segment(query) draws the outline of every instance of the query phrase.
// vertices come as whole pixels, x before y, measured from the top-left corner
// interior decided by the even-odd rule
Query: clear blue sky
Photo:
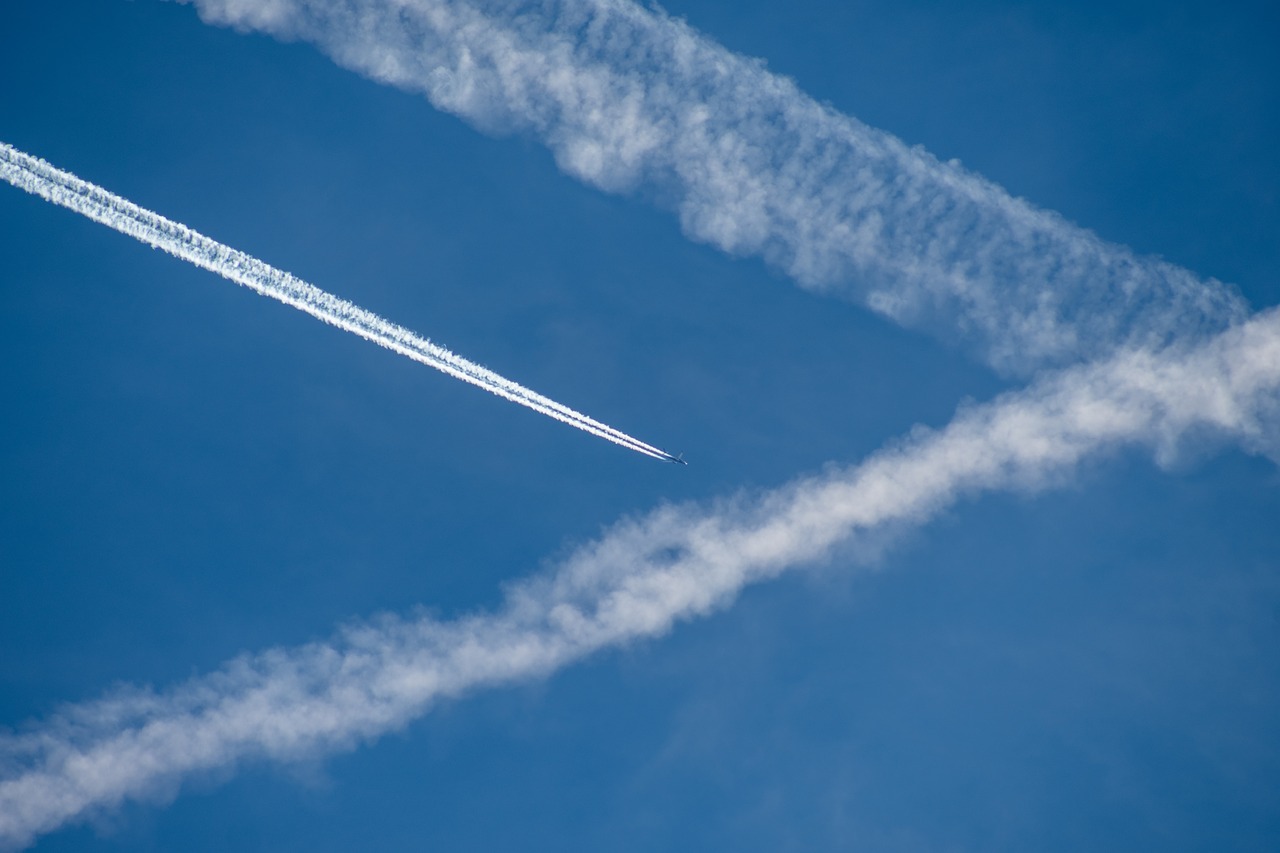
[[[604,195],[564,176],[535,141],[485,136],[424,101],[345,72],[309,47],[202,25],[191,8],[143,0],[9,0],[0,16],[0,138],[382,314],[545,393],[692,460],[687,470],[632,455],[406,361],[4,185],[0,192],[0,662],[0,725],[16,726],[124,683],[166,686],[248,652],[325,637],[344,620],[425,607],[444,616],[494,605],[502,589],[617,519],[669,500],[708,499],[863,457],[918,423],[944,425],[962,399],[985,399],[1007,386],[985,368],[849,304],[808,294],[755,260],[735,260],[684,239],[674,218],[640,200]],[[255,765],[188,785],[171,805],[139,804],[44,838],[36,850],[1269,850],[1280,843],[1280,478],[1270,462],[1218,448],[1163,472],[1138,453],[1092,465],[1059,492],[969,501],[887,553],[874,573],[836,563],[749,590],[732,609],[524,687],[487,692],[438,708],[402,733],[305,768]],[[1256,308],[1280,303],[1280,14],[1268,4],[682,1],[664,5],[733,50],[762,58],[818,99],[978,172],[1104,236],[1238,285]]]

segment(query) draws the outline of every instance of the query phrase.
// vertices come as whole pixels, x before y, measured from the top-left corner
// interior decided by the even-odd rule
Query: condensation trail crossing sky
[[[285,303],[323,321],[515,403],[619,445],[657,459],[672,460],[671,455],[529,389],[460,356],[404,328],[261,261],[141,207],[9,145],[0,142],[0,175],[11,184],[264,295]]]

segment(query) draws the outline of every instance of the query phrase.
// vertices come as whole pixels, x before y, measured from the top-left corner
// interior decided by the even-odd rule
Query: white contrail
[[[493,128],[516,127],[540,134],[572,173],[615,191],[644,183],[673,192],[688,232],[734,252],[761,252],[810,285],[854,287],[873,306],[907,322],[939,325],[948,319],[995,364],[1013,370],[1116,351],[1106,361],[1046,377],[1028,389],[961,411],[947,429],[919,432],[856,466],[799,481],[765,495],[703,507],[667,507],[617,526],[546,574],[514,585],[497,611],[449,621],[387,619],[348,628],[331,641],[242,657],[217,672],[161,692],[131,691],[73,707],[0,741],[0,843],[16,845],[125,800],[171,793],[186,776],[255,760],[292,761],[348,748],[402,726],[436,702],[480,688],[539,676],[613,644],[659,635],[676,623],[724,607],[745,586],[843,551],[859,558],[861,544],[926,521],[963,496],[999,489],[1047,488],[1089,456],[1141,443],[1165,457],[1190,435],[1214,434],[1274,453],[1280,421],[1280,313],[1269,311],[1196,346],[1155,351],[1149,346],[1233,323],[1244,311],[1232,293],[1166,264],[1136,258],[965,173],[815,104],[787,83],[709,43],[679,22],[619,0],[486,1],[487,15],[472,3],[433,0],[198,0],[205,17],[317,41],[343,64],[430,95],[437,104]]]
[[[530,133],[550,147],[564,171],[611,192],[637,191],[676,206],[686,234],[735,254],[761,255],[808,287],[851,296],[898,321],[960,341],[1000,370],[1022,375],[1132,346],[1155,346],[1217,331],[1246,315],[1243,302],[1233,289],[1166,262],[1137,255],[1011,195],[987,180],[818,103],[758,61],[737,56],[663,11],[620,0],[179,0],[195,4],[204,20],[315,43],[338,63],[377,80],[425,94],[434,105],[490,131]]]
[[[248,255],[143,208],[0,141],[0,177],[19,188],[74,211],[136,239],[262,294],[294,307],[325,322],[530,409],[630,449],[658,459],[672,459],[669,454],[524,387],[372,313]]]
[[[1143,443],[1167,459],[1188,436],[1229,438],[1254,451],[1280,451],[1280,310],[1268,311],[1195,348],[1164,352],[1126,351],[1106,362],[1061,372],[985,405],[966,408],[942,431],[917,430],[901,445],[881,451],[857,466],[801,480],[773,492],[709,506],[666,506],[641,519],[619,523],[597,541],[578,549],[554,570],[510,587],[500,610],[450,621],[384,619],[350,627],[328,642],[240,657],[220,670],[162,692],[136,689],[72,707],[0,740],[0,845],[25,846],[37,836],[130,799],[172,795],[185,777],[254,760],[292,761],[344,750],[406,725],[434,703],[477,689],[541,676],[603,648],[666,632],[677,622],[726,606],[744,586],[839,553],[854,559],[866,557],[865,546],[882,547],[885,536],[925,522],[962,497],[1000,489],[1036,490],[1058,484],[1085,458]]]

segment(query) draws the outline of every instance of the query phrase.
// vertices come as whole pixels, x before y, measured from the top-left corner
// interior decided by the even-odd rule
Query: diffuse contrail
[[[686,235],[736,255],[760,255],[808,288],[853,298],[898,322],[963,344],[1002,372],[1024,375],[1129,348],[1209,335],[1246,316],[1246,305],[1233,289],[1156,258],[1137,255],[1020,198],[954,162],[947,162],[818,102],[753,58],[738,56],[659,8],[626,0],[179,0],[194,5],[206,21],[313,43],[336,62],[377,81],[424,94],[435,106],[491,131],[527,133],[545,143],[565,172],[609,192],[641,191],[675,207]]]
[[[671,460],[672,455],[520,385],[371,312],[178,223],[136,205],[95,185],[0,141],[0,176],[15,186],[264,295],[283,302],[325,322],[544,415],[653,458]]]
[[[172,794],[184,778],[253,760],[296,761],[343,751],[407,724],[436,703],[484,687],[534,679],[609,646],[663,634],[675,624],[725,607],[744,587],[839,552],[858,561],[876,552],[886,536],[923,524],[963,497],[1001,489],[1037,490],[1051,486],[1089,457],[1125,446],[1148,445],[1167,458],[1188,435],[1218,435],[1263,453],[1280,451],[1280,310],[1271,310],[1196,348],[1161,352],[1127,351],[1106,362],[1059,373],[983,406],[967,407],[942,431],[916,431],[903,445],[880,451],[858,465],[801,480],[751,500],[661,508],[640,519],[619,523],[598,540],[576,550],[553,571],[511,586],[500,610],[450,621],[385,619],[350,627],[328,642],[240,657],[219,670],[164,691],[132,690],[64,709],[51,719],[0,740],[0,847],[25,845],[39,835],[128,800]]]

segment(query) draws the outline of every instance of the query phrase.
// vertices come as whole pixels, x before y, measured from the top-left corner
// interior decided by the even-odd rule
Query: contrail
[[[962,498],[1002,489],[1034,491],[1060,484],[1084,459],[1142,444],[1167,461],[1189,437],[1228,439],[1280,458],[1280,310],[1270,310],[1194,348],[1121,352],[1108,361],[1061,372],[981,406],[964,407],[949,426],[938,431],[917,430],[902,444],[880,451],[856,466],[803,479],[771,492],[707,506],[665,506],[638,520],[623,521],[548,572],[511,586],[498,611],[451,620],[386,618],[349,627],[329,641],[235,658],[218,671],[160,692],[127,689],[92,703],[73,705],[0,741],[0,845],[21,846],[59,827],[135,799],[172,796],[185,778],[251,761],[297,761],[349,749],[404,726],[436,703],[479,689],[538,678],[604,648],[665,633],[678,623],[726,607],[744,587],[836,554],[859,561],[877,552],[886,537],[923,524]]]
[[[1099,356],[1105,360],[1051,375],[983,406],[966,407],[944,430],[922,431],[852,467],[802,479],[772,492],[706,506],[669,506],[618,525],[547,572],[511,587],[498,610],[450,621],[385,619],[349,627],[327,642],[243,656],[216,672],[158,692],[134,689],[71,707],[0,741],[0,844],[19,844],[127,800],[172,794],[186,777],[250,761],[292,761],[344,750],[403,726],[436,703],[477,689],[539,677],[609,646],[665,633],[676,623],[726,607],[744,587],[839,553],[858,558],[884,537],[923,524],[959,499],[1001,489],[1038,490],[1058,484],[1085,459],[1137,445],[1153,448],[1159,461],[1196,435],[1233,440],[1256,452],[1280,452],[1280,311],[1243,320],[1244,305],[1230,290],[1167,264],[1134,256],[973,176],[808,100],[791,84],[709,42],[678,21],[620,0],[550,0],[536,4],[489,0],[483,5],[443,0],[196,0],[206,18],[317,42],[342,64],[411,89],[489,129],[534,132],[550,146],[566,170],[605,189],[670,189],[688,234],[736,253],[761,254],[809,286],[848,292],[899,321],[961,337],[997,367],[1014,372]],[[1198,345],[1157,346],[1209,335]]]
[[[1011,195],[982,177],[820,104],[756,60],[737,56],[676,18],[628,0],[268,0],[178,0],[195,5],[205,21],[312,42],[339,64],[381,82],[424,94],[437,108],[460,116],[486,131],[530,134],[550,148],[563,171],[606,191],[640,193],[676,208],[686,235],[736,255],[760,255],[810,289],[851,297],[896,321],[960,343],[1004,373],[1022,375],[1099,356],[1126,347],[1158,345],[1214,333],[1247,315],[1244,302],[1233,289],[1156,258],[1142,257]]]
[[[673,460],[672,455],[539,394],[462,357],[398,325],[252,257],[154,213],[0,141],[0,176],[15,186],[264,295],[283,302],[325,322],[537,412],[627,448],[657,459]]]

